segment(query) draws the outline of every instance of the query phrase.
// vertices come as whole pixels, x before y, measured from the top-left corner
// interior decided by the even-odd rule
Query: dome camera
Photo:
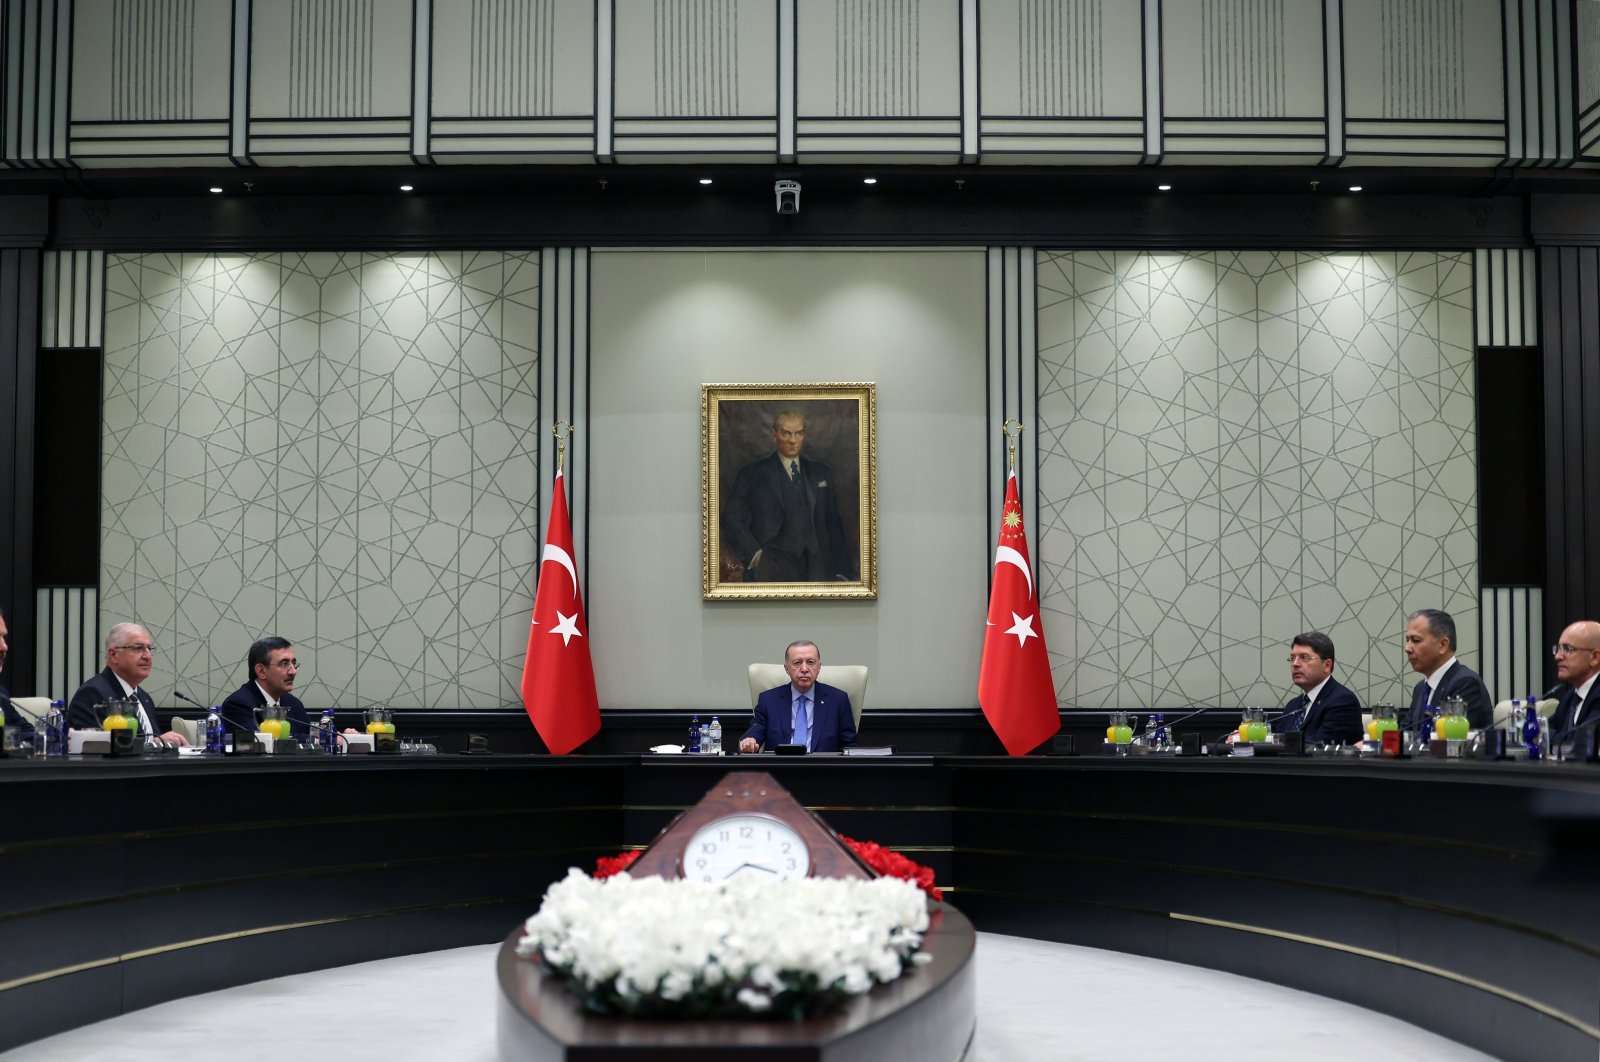
[[[801,185],[797,180],[776,180],[774,187],[777,214],[798,214],[800,210],[800,203]]]

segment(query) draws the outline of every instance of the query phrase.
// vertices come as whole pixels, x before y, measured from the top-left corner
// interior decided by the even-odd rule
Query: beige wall
[[[602,707],[726,708],[748,704],[745,664],[753,660],[777,660],[789,639],[813,637],[828,662],[870,665],[869,707],[971,707],[974,702],[987,592],[984,253],[980,251],[595,251],[591,260],[591,319],[588,607]],[[878,385],[878,473],[879,597],[873,602],[706,602],[701,597],[699,396],[702,382],[871,381]]]

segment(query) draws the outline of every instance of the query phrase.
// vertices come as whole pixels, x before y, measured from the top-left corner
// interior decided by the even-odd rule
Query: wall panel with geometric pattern
[[[1397,699],[1414,680],[1399,646],[1406,612],[1439,606],[1455,614],[1467,662],[1477,659],[1478,593],[1472,258],[1470,254],[1235,252],[1161,254],[1087,251],[1041,254],[1038,262],[1039,426],[1039,575],[1058,697],[1073,707],[1280,704],[1288,695],[1287,642],[1312,627],[1329,632],[1337,645],[1338,676],[1365,701]]]
[[[296,642],[307,702],[354,707],[378,701],[400,707],[492,707],[515,703],[529,619],[536,540],[539,263],[537,253],[473,252],[380,254],[332,253],[107,256],[102,514],[101,629],[130,616],[148,625],[160,650],[152,692],[163,704],[172,687],[213,702],[244,680],[246,648],[261,633],[279,633]]]

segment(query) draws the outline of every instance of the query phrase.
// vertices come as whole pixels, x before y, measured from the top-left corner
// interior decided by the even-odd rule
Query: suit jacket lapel
[[[780,699],[778,719],[772,722],[771,728],[774,733],[773,745],[790,743],[792,736],[793,697],[791,692],[786,687]]]
[[[1590,688],[1589,695],[1574,705],[1572,716],[1567,723],[1567,730],[1573,729],[1592,715],[1594,705],[1600,698],[1600,681]]]

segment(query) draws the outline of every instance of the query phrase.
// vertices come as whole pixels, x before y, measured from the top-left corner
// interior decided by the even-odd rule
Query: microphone
[[[1206,712],[1216,710],[1208,706],[1199,708],[1184,715],[1170,722],[1164,723],[1168,730],[1169,734],[1174,733],[1177,726]]]
[[[217,707],[216,711],[219,719],[224,725],[236,731],[250,735],[253,742],[255,738],[255,731],[232,720]],[[199,702],[179,691],[174,690],[174,696],[204,710],[209,714],[214,709]],[[348,740],[335,730],[338,739],[348,746]],[[298,736],[291,739],[298,742]],[[318,724],[310,724],[314,726]]]
[[[221,711],[220,706],[207,706],[180,691],[174,690],[173,693],[175,697],[200,708],[207,713],[207,719],[214,710],[220,721],[227,727],[250,736],[251,740],[255,742],[255,731],[235,722],[229,718]]]

